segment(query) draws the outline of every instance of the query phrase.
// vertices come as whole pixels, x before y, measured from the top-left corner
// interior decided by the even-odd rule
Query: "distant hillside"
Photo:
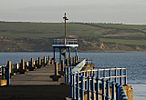
[[[79,39],[79,46],[80,44],[79,50],[82,51],[145,51],[146,49],[146,25],[132,25],[116,24],[112,24],[92,23],[69,23],[68,26],[68,36],[71,37],[75,37]],[[63,37],[64,35],[64,27],[63,23],[39,23],[19,22],[0,22],[0,52],[4,52],[25,51],[51,51],[52,49],[51,45],[53,40],[53,38]]]

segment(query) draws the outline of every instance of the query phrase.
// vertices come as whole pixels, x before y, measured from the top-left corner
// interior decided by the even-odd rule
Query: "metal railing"
[[[66,69],[65,67],[65,83],[70,85],[70,95],[73,100],[85,100],[83,99],[87,98],[87,100],[128,100],[128,99],[125,92],[123,88],[123,86],[127,84],[127,69],[125,68],[114,68],[100,69],[90,70],[73,73],[72,74],[72,69],[71,67],[67,67]]]
[[[78,40],[76,39],[54,39],[53,44],[54,45],[69,45],[78,44]]]

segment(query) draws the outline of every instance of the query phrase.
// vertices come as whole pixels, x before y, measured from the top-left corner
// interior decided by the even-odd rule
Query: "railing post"
[[[120,85],[122,85],[122,67],[120,70]]]
[[[125,73],[124,84],[125,86],[127,83],[127,69],[125,69]]]
[[[110,89],[109,80],[107,80],[106,83],[106,100],[109,100],[110,96]]]
[[[106,77],[105,68],[103,71],[103,78],[105,78]]]
[[[94,76],[92,76],[91,81],[91,90],[92,96],[92,100],[94,100],[94,95],[95,87],[94,80]]]
[[[117,83],[117,68],[115,66],[115,83]]]
[[[120,100],[120,99],[119,96],[120,98],[119,89],[119,84],[117,82],[116,87],[116,100]]]
[[[72,96],[73,100],[75,99],[75,74],[72,74],[73,79],[72,82]]]
[[[96,100],[99,100],[99,80],[97,76],[96,79]]]
[[[105,100],[105,83],[103,78],[102,81],[102,100]]]
[[[84,76],[82,74],[81,79],[81,89],[80,87],[81,91],[81,100],[84,100]]]
[[[113,81],[112,83],[112,95],[111,100],[115,100],[115,85]]]
[[[109,68],[109,80],[111,83],[111,70]]]
[[[74,82],[73,84],[74,80],[73,82],[73,76],[71,72],[70,75],[70,97],[74,98],[73,97],[73,86]]]
[[[87,79],[87,100],[90,100],[90,76],[88,76]]]
[[[79,76],[77,72],[76,77],[76,100],[79,100]]]

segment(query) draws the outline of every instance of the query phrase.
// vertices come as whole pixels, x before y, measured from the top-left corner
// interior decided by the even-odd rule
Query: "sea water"
[[[132,85],[134,89],[134,99],[137,100],[145,100],[146,98],[146,52],[133,52],[115,53],[107,53],[109,52],[103,53],[96,52],[92,53],[86,52],[84,53],[79,53],[79,56],[83,58],[89,58],[87,59],[91,61],[98,67],[104,68],[107,67],[126,67],[128,70],[128,83]],[[30,53],[22,52],[19,52],[15,53],[0,53],[0,65],[6,64],[7,61],[10,60],[14,63],[19,62],[20,62],[20,59],[30,60],[31,57],[35,58],[40,57],[47,56],[51,56],[52,58],[53,54],[50,52],[28,52]],[[75,55],[73,54],[72,54],[70,55]],[[58,56],[58,53],[57,54]]]

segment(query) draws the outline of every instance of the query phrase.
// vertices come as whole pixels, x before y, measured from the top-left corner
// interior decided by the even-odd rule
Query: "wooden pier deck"
[[[64,100],[66,96],[69,96],[69,86],[63,84],[64,80],[64,78],[62,77],[58,80],[60,81],[53,81],[51,77],[50,79],[50,76],[54,75],[54,69],[53,65],[46,66],[41,68],[34,71],[29,71],[24,74],[20,74],[16,75],[11,78],[11,85],[7,87],[1,87],[0,90],[0,100]]]

